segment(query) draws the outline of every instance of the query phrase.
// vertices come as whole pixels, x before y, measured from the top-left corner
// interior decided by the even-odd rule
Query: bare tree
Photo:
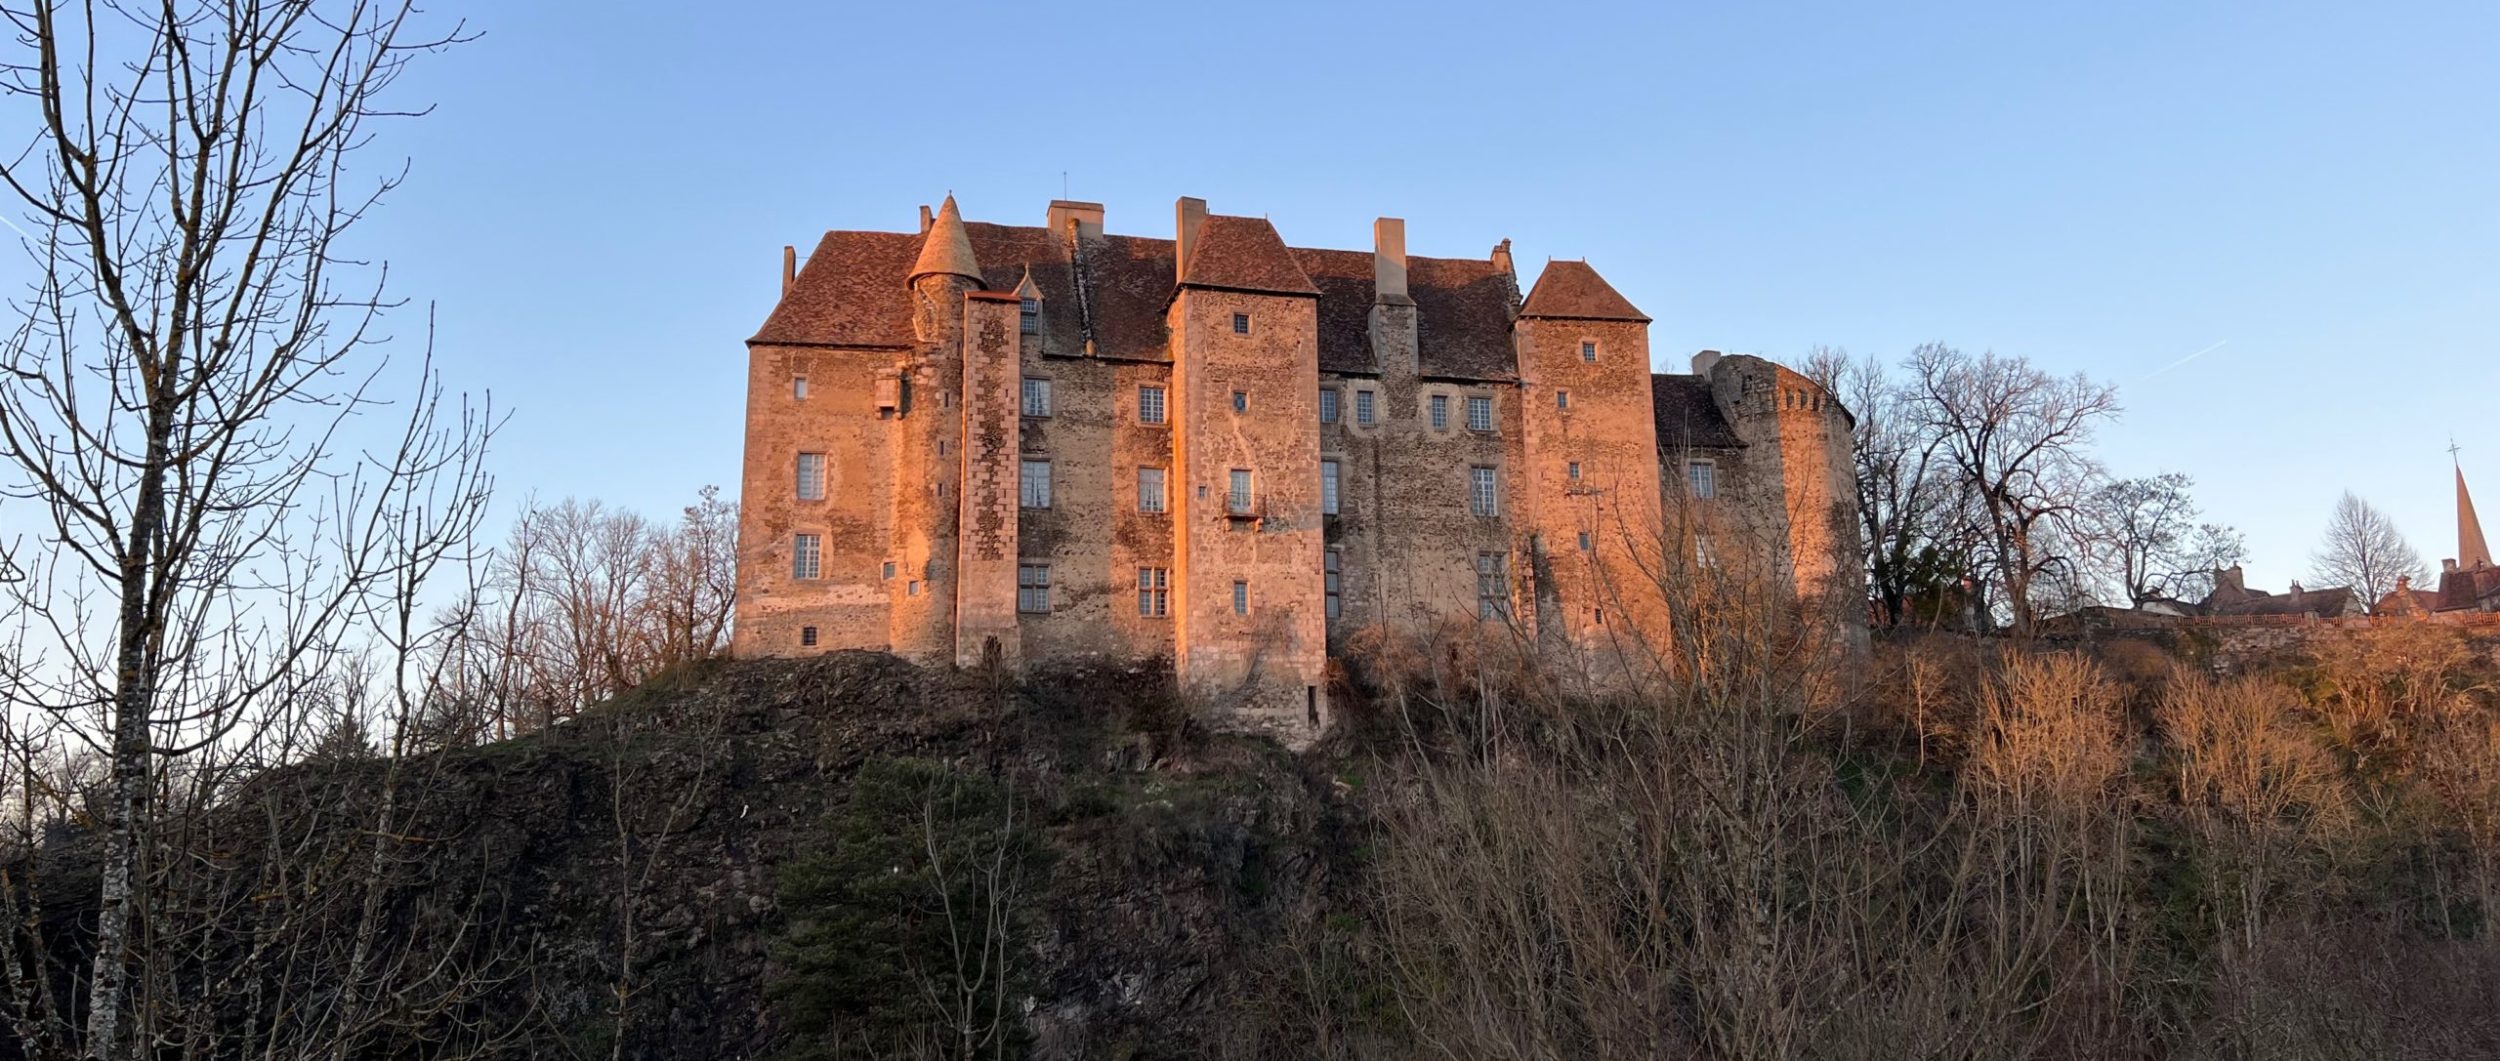
[[[36,617],[38,642],[0,678],[11,705],[41,709],[102,753],[112,770],[92,967],[84,988],[83,1057],[121,1059],[140,1049],[129,1019],[177,1008],[147,950],[167,937],[132,929],[164,881],[142,863],[174,796],[195,808],[218,775],[176,766],[273,720],[301,663],[334,646],[375,594],[402,589],[392,575],[413,563],[391,526],[415,509],[426,528],[456,527],[484,484],[477,465],[492,419],[443,401],[428,369],[386,427],[373,421],[384,410],[383,273],[355,259],[343,240],[405,172],[361,165],[377,119],[397,115],[382,98],[415,55],[459,40],[460,28],[420,38],[407,2],[176,2],[138,7],[32,1],[3,9],[18,51],[0,65],[0,85],[34,133],[0,168],[23,208],[35,276],[0,363],[0,491],[42,513],[42,533],[9,561],[8,607]],[[247,763],[212,753],[203,762],[223,770]]]
[[[1927,344],[1909,358],[1908,405],[1923,431],[1932,436],[1959,489],[1972,499],[1979,514],[1982,569],[1998,590],[2016,632],[2029,632],[2036,614],[2035,585],[2068,569],[2072,561],[2054,546],[2098,471],[2085,449],[2096,426],[2119,413],[2116,390],[2081,376],[2055,377],[2020,358],[1987,353],[1974,357],[1940,344]]]
[[[1853,443],[1860,535],[1869,585],[1886,626],[1900,625],[1914,596],[1933,590],[1945,565],[1938,561],[1955,553],[1966,526],[1953,502],[1951,482],[1941,472],[1938,435],[1921,431],[1907,395],[1873,356],[1853,362],[1843,350],[1817,347],[1801,370],[1842,402],[1855,416]]]
[[[2194,481],[2182,473],[2167,473],[2156,476],[2115,481],[2099,487],[2088,499],[2080,523],[2094,581],[2113,587],[2129,604],[2138,605],[2157,598],[2199,599],[2211,590],[2212,571],[2237,563],[2245,554],[2244,538],[2230,527],[2198,520],[2199,512],[2189,492]]]
[[[2319,547],[2312,556],[2313,576],[2322,586],[2346,585],[2355,589],[2371,605],[2393,591],[2398,578],[2422,579],[2426,569],[2421,557],[2406,540],[2389,517],[2352,492],[2345,491],[2338,502]]]

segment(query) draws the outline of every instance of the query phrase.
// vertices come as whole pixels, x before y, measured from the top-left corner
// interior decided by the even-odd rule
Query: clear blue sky
[[[972,218],[1033,225],[1060,192],[1106,203],[1112,231],[1168,236],[1175,196],[1205,196],[1218,212],[1266,214],[1293,243],[1364,249],[1374,215],[1406,217],[1415,254],[1476,255],[1511,237],[1526,281],[1548,257],[1585,257],[1647,313],[1662,369],[1705,347],[1793,358],[1819,343],[1895,358],[1923,340],[2009,353],[2121,384],[2127,411],[2102,448],[2118,473],[2189,472],[2209,513],[2248,532],[2255,585],[2297,578],[2339,490],[2352,487],[2395,515],[2431,563],[2453,552],[2448,438],[2500,510],[2500,4],[1910,3],[1419,6],[983,5],[613,3],[479,5],[480,40],[416,70],[402,99],[437,101],[433,117],[388,129],[383,148],[413,156],[412,180],[367,234],[390,257],[399,293],[439,303],[446,368],[515,412],[499,459],[507,496],[593,496],[665,516],[707,482],[736,490],[746,338],[773,304],[781,249],[834,228],[905,229],[951,188]]]

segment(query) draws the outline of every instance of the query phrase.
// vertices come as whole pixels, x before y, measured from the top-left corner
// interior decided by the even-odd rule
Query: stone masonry
[[[1078,653],[1165,659],[1233,725],[1302,744],[1329,725],[1329,657],[1362,631],[1502,634],[1571,674],[1624,676],[1663,657],[1682,590],[1671,572],[1737,562],[1767,573],[1803,618],[1863,638],[1862,585],[1842,546],[1853,525],[1849,413],[1803,376],[1758,358],[1703,352],[1688,375],[1652,372],[1646,317],[1583,261],[1551,261],[1523,300],[1506,241],[1479,260],[1408,256],[1403,221],[1379,219],[1371,253],[1287,247],[1266,219],[1211,214],[1199,199],[1178,200],[1171,240],[1107,234],[1099,204],[1053,201],[1040,228],[965,222],[951,197],[912,232],[828,232],[800,269],[786,250],[782,300],[749,343],[749,385],[735,653],[753,658],[871,647],[930,662],[1009,667]]]

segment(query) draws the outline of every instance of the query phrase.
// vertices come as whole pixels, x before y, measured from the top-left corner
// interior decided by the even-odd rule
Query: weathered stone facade
[[[1287,247],[1265,219],[1211,215],[1198,199],[1178,201],[1173,240],[1107,235],[1099,205],[1055,201],[1040,229],[964,222],[951,198],[914,233],[829,232],[801,271],[785,264],[784,295],[751,348],[735,652],[752,657],[867,647],[966,666],[1083,654],[1162,656],[1237,725],[1303,740],[1328,724],[1328,655],[1358,630],[1500,630],[1577,674],[1617,674],[1672,638],[1673,569],[1755,560],[1812,619],[1862,638],[1862,586],[1842,547],[1853,525],[1848,413],[1804,377],[1758,358],[1701,354],[1691,375],[1652,373],[1646,317],[1583,262],[1551,262],[1523,301],[1505,242],[1481,260],[1408,257],[1402,221],[1380,219],[1371,253]]]

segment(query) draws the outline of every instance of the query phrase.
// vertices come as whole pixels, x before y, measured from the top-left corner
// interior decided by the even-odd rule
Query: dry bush
[[[2263,678],[2182,677],[2164,692],[2158,713],[2172,754],[2178,815],[2200,844],[2203,867],[2210,879],[2206,907],[2218,937],[2253,951],[2267,919],[2307,896],[2302,872],[2351,811],[2345,777],[2309,725],[2301,698],[2287,687]]]

